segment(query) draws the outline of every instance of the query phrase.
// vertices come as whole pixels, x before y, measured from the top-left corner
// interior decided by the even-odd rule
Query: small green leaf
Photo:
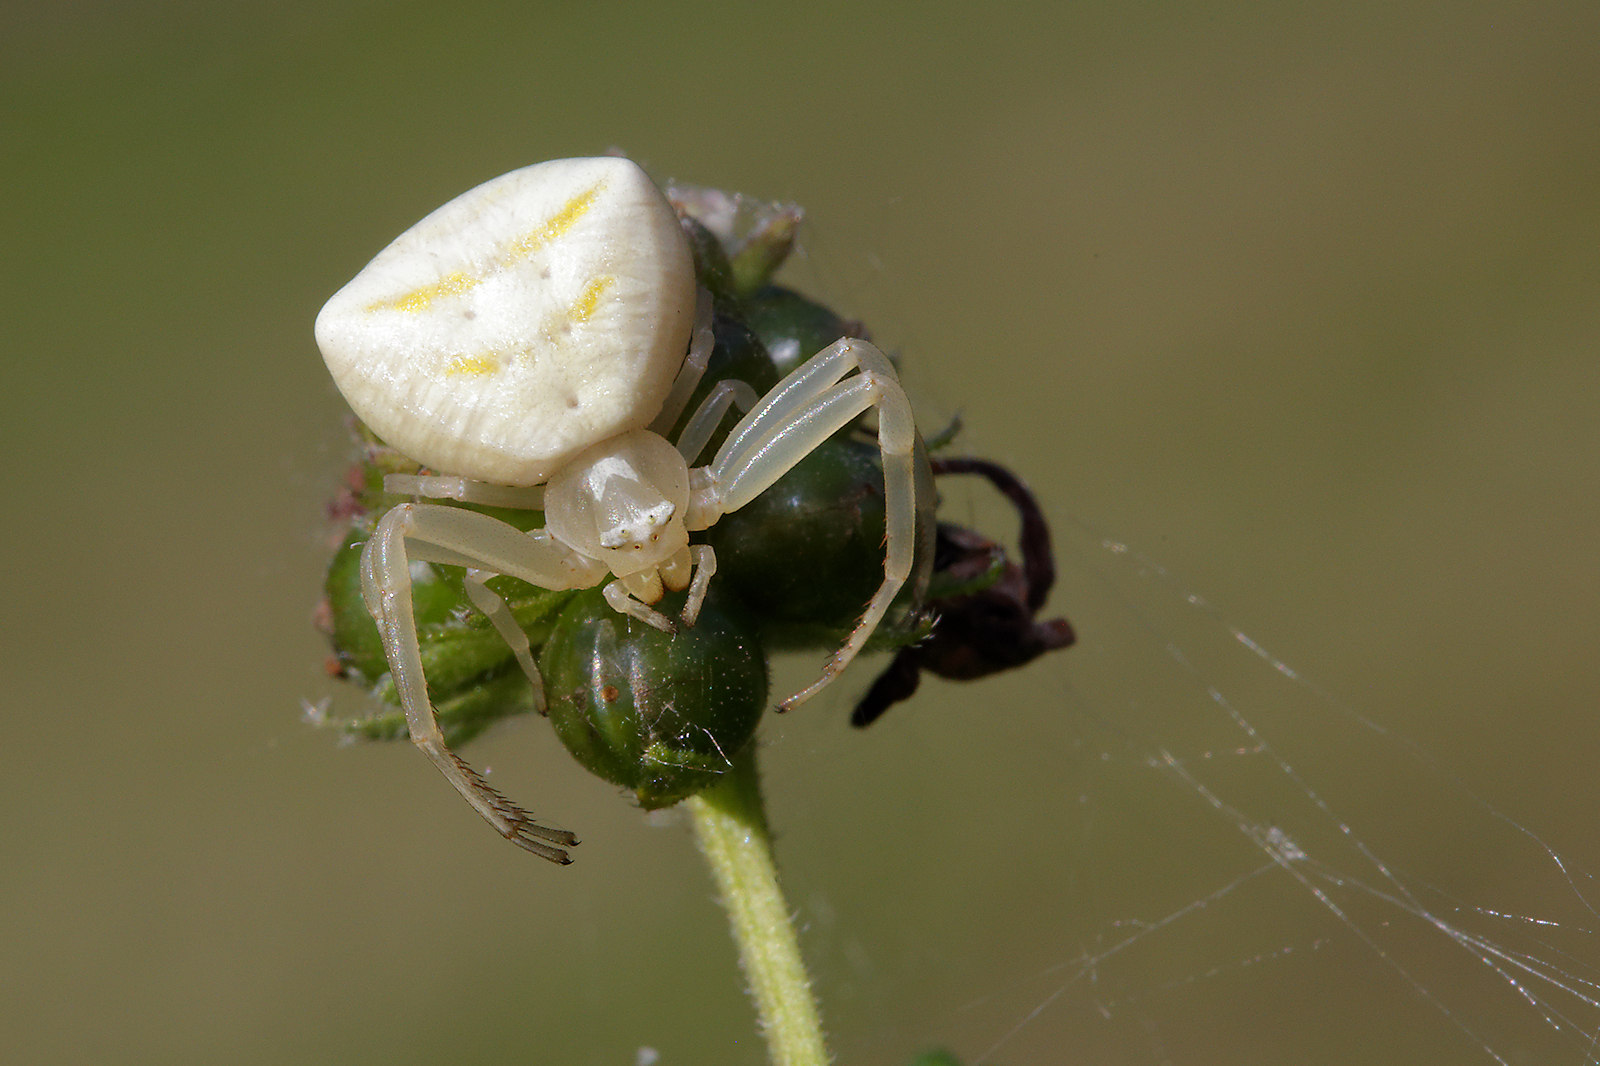
[[[447,744],[453,747],[471,740],[502,719],[512,716],[531,713],[534,709],[534,691],[526,676],[513,665],[492,676],[480,678],[454,695],[434,702],[437,719]],[[405,740],[409,734],[404,714],[396,709],[364,718],[338,721],[333,723],[348,736],[371,740]]]

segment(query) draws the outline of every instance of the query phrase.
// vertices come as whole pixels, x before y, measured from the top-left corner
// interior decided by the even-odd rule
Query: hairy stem
[[[830,1061],[815,1000],[812,995],[785,899],[779,886],[760,791],[753,743],[734,759],[733,767],[716,785],[686,800],[699,844],[714,877],[738,947],[740,959],[774,1066],[826,1066]]]

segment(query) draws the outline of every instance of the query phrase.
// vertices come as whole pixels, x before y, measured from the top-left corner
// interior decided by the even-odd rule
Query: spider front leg
[[[844,645],[835,652],[816,681],[778,704],[783,712],[811,698],[840,674],[865,645],[911,572],[915,551],[916,502],[915,469],[916,430],[910,404],[888,358],[871,343],[847,337],[834,343],[791,372],[736,425],[706,470],[691,507],[690,529],[708,528],[721,514],[739,509],[766,490],[820,444],[869,409],[876,408],[885,497],[885,576]]]
[[[482,585],[487,573],[511,575],[552,590],[587,587],[598,583],[608,573],[603,565],[570,551],[543,531],[526,533],[481,513],[439,505],[402,503],[380,520],[362,555],[363,598],[376,621],[412,739],[462,795],[498,832],[523,848],[556,863],[572,861],[563,847],[579,843],[572,833],[542,825],[492,787],[446,744],[427,693],[412,602],[411,560],[466,566],[475,571],[465,585],[469,596],[509,642],[531,680],[538,676],[519,629],[521,648],[506,628],[517,629],[502,601]]]
[[[679,616],[685,626],[693,627],[707,595],[710,580],[716,570],[716,554],[708,544],[689,545],[681,554],[656,571],[633,574],[608,583],[602,590],[603,597],[614,610],[670,635],[678,632],[677,624],[652,606],[666,590],[677,591],[688,590]]]

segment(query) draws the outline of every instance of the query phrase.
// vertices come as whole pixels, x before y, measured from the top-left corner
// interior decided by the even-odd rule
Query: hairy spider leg
[[[878,409],[878,435],[885,486],[886,532],[884,579],[844,644],[833,654],[817,681],[777,704],[779,712],[789,710],[815,695],[845,669],[871,636],[912,569],[915,545],[915,466],[916,430],[910,403],[887,356],[867,341],[844,337],[796,368],[737,424],[706,470],[710,489],[702,493],[702,510],[691,503],[690,529],[707,528],[723,513],[737,510],[761,494],[826,439],[872,407]]]
[[[490,785],[446,745],[427,693],[412,602],[410,563],[413,559],[514,576],[551,590],[590,587],[609,573],[605,565],[575,553],[541,530],[527,533],[481,513],[440,505],[407,503],[396,506],[381,519],[362,552],[362,587],[367,607],[376,620],[412,740],[424,752],[465,799],[503,836],[534,854],[564,865],[572,860],[562,847],[579,843],[573,833],[541,825]],[[487,577],[481,574],[467,585],[469,595],[483,609],[471,587]],[[505,636],[490,603],[489,618]]]

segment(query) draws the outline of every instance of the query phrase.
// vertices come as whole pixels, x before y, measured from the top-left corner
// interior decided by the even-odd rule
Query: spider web
[[[1376,683],[1351,700],[1241,624],[1145,552],[1049,505],[1059,578],[1051,609],[1065,612],[1079,632],[1079,645],[1036,661],[1010,677],[984,679],[984,694],[949,696],[960,720],[928,728],[962,735],[974,766],[965,795],[979,798],[1003,765],[1020,778],[1015,802],[984,798],[968,826],[1024,825],[994,852],[1032,852],[967,892],[978,936],[938,960],[970,971],[942,985],[927,980],[915,1023],[884,1027],[868,1059],[899,1062],[905,1047],[942,1043],[971,1066],[1046,1063],[1600,1063],[1600,854],[1573,814],[1592,793],[1523,799],[1515,779],[1462,768],[1446,741],[1454,731],[1510,738],[1504,760],[1540,747],[1541,735],[1510,706],[1460,722],[1462,707],[1407,708]],[[800,285],[834,299],[840,290],[886,303],[875,262],[850,275],[845,255]],[[895,963],[857,943],[837,952],[831,976],[854,971],[864,992]],[[954,492],[940,515],[990,532],[1012,529],[1014,514],[965,515]],[[985,714],[983,732],[1013,730],[985,750],[970,736],[974,711]],[[1009,702],[1043,704],[1045,714],[987,714]],[[1421,741],[1394,723],[1444,723]],[[930,965],[914,961],[890,979],[921,980]],[[911,803],[938,801],[951,786],[920,791]],[[842,750],[821,742],[810,754],[838,758]],[[936,820],[957,817],[959,800],[942,809]],[[1592,707],[1559,708],[1587,720]],[[798,265],[816,266],[802,246]]]
[[[1046,911],[1057,930],[1040,930],[1048,958],[1014,971],[998,988],[959,1004],[947,1031],[968,1062],[996,1064],[1030,1062],[1600,1062],[1600,914],[1592,870],[1532,824],[1486,797],[1427,749],[1312,682],[1153,560],[1079,522],[1056,526],[1057,551],[1075,588],[1073,620],[1092,623],[1094,638],[1047,668],[1063,727],[1053,752],[1071,761],[1053,795],[1041,781],[1045,815],[1094,873],[1063,880],[1061,904]],[[1095,653],[1094,646],[1140,649],[1130,677],[1126,656]]]

